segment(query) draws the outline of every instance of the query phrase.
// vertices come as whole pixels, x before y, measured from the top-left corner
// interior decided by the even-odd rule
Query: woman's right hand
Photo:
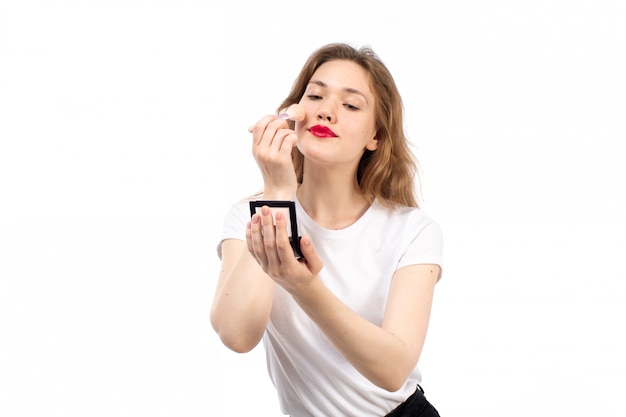
[[[253,134],[253,145],[252,149],[253,155],[262,173],[264,184],[264,199],[273,200],[293,200],[297,187],[297,180],[291,156],[292,148],[296,145],[297,139],[295,131],[289,128],[287,121],[272,115],[268,115],[262,118],[247,130]]]

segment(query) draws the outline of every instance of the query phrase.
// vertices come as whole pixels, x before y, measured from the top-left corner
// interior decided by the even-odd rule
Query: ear
[[[377,136],[375,136],[366,144],[365,148],[370,151],[374,151],[377,149],[378,145],[378,141]]]

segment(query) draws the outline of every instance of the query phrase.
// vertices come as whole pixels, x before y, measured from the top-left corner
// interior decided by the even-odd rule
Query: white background
[[[282,102],[305,59],[316,48],[334,40],[372,46],[394,74],[406,104],[407,130],[422,166],[424,209],[441,224],[445,237],[444,279],[438,284],[430,331],[421,362],[427,396],[444,416],[626,416],[623,399],[625,374],[626,176],[624,143],[626,138],[626,4],[618,1],[488,1],[390,2],[372,1],[260,2],[180,0],[0,1],[0,416],[166,416],[281,415],[272,386],[266,375],[262,347],[246,355],[234,354],[221,345],[209,324],[210,303],[219,268],[215,249],[226,207],[261,186],[250,152],[247,127]]]

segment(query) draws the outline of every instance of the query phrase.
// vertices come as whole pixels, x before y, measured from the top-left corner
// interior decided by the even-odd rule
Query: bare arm
[[[269,276],[263,271],[245,243],[234,239],[222,241],[222,267],[211,310],[211,324],[225,345],[236,352],[246,352],[254,348],[262,338],[270,316],[275,284]],[[252,150],[264,179],[264,198],[280,200],[291,199],[295,193],[297,183],[291,157],[291,151],[297,139],[292,129],[287,129],[287,122],[270,115],[264,117],[249,129],[253,136]],[[249,238],[251,229],[249,224],[246,233]]]
[[[234,351],[242,353],[252,350],[258,343],[262,337],[270,314],[275,284],[262,270],[246,248],[246,243],[235,239],[230,239],[222,242],[222,266],[211,310],[211,324],[225,345]]]
[[[276,230],[272,226],[271,214],[265,207],[260,215],[254,215],[249,236],[249,249],[262,267],[276,283],[288,291],[303,310],[318,326],[330,341],[356,369],[373,383],[392,392],[399,389],[415,366],[421,353],[428,327],[435,284],[439,275],[439,265],[415,265],[403,267],[393,275],[382,326],[378,326],[361,317],[340,300],[323,284],[318,274],[323,265],[308,236],[303,236],[300,246],[306,262],[296,261],[289,245],[285,220],[279,213],[276,217]]]
[[[421,354],[427,331],[434,289],[439,272],[439,265],[415,265],[402,268],[393,277],[382,327],[376,325],[359,316],[330,292],[319,279],[312,280],[302,291],[294,294],[294,298],[307,314],[320,328],[331,342],[356,369],[373,383],[390,391],[398,390],[415,366]]]

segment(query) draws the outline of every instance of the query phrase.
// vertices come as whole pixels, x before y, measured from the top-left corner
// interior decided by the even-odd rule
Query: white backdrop
[[[421,164],[425,210],[441,223],[445,236],[445,273],[437,288],[431,327],[421,362],[426,394],[444,416],[494,417],[576,415],[626,416],[623,398],[626,348],[624,317],[626,174],[623,143],[626,139],[626,3],[614,1],[445,1],[439,2],[321,1],[304,3],[179,0],[0,1],[0,416],[165,416],[280,415],[274,391],[266,375],[262,347],[242,356],[223,348],[208,322],[210,303],[219,268],[215,248],[226,207],[261,186],[250,152],[247,127],[282,102],[306,57],[317,47],[335,40],[374,47],[395,76],[405,101],[408,132]]]

